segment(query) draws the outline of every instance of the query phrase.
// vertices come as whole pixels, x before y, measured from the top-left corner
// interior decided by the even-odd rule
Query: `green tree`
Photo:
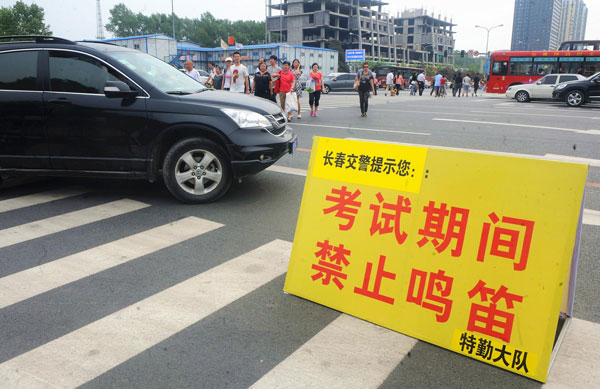
[[[482,72],[483,66],[485,63],[485,57],[469,57],[466,52],[464,57],[460,56],[461,52],[456,50],[454,54],[455,60],[455,68],[474,73],[478,73]]]
[[[175,38],[193,41],[205,47],[215,47],[220,45],[221,39],[226,40],[228,35],[233,36],[237,42],[246,45],[256,44],[264,42],[265,36],[265,23],[254,21],[231,21],[223,19],[218,19],[208,12],[204,12],[199,18],[192,19],[175,17]],[[172,16],[168,14],[162,14],[156,13],[149,16],[132,12],[125,4],[121,3],[110,9],[109,23],[104,27],[118,37],[161,33],[169,36],[173,35],[172,26]]]
[[[0,7],[0,35],[51,35],[50,26],[44,23],[44,9],[34,4],[30,6],[21,1],[17,1],[13,7]]]
[[[146,18],[141,13],[135,14],[124,4],[120,3],[113,7],[110,11],[109,23],[104,27],[109,31],[113,33],[118,37],[123,37],[128,36],[139,35],[143,33],[143,28],[147,26],[142,26],[142,18]]]

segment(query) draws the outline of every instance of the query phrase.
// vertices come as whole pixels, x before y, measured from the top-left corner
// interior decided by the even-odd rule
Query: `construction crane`
[[[96,39],[99,40],[103,40],[105,39],[104,34],[102,22],[100,0],[96,0],[97,6],[96,14],[97,22],[97,28]]]

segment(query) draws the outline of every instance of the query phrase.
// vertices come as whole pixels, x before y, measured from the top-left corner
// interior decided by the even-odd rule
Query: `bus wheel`
[[[531,99],[530,98],[529,94],[525,91],[520,91],[516,93],[515,98],[517,101],[522,103],[527,102]]]

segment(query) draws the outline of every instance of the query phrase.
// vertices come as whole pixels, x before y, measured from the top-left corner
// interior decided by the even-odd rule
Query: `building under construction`
[[[422,44],[408,44],[416,37],[409,38],[409,26],[404,30],[405,15],[395,18],[381,9],[388,4],[380,0],[266,0],[266,20],[267,38],[269,42],[285,42],[289,44],[325,48],[336,48],[337,42],[341,43],[343,49],[364,49],[367,57],[374,60],[390,62],[409,62],[452,63],[453,57],[454,41],[452,37],[452,23],[430,17],[417,17],[418,23],[428,26],[420,29],[424,35]],[[440,45],[431,43],[427,46],[427,42],[438,42],[444,40]],[[443,50],[438,50],[441,45]]]

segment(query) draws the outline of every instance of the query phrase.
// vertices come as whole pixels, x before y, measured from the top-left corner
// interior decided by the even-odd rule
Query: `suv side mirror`
[[[537,81],[536,84],[536,85],[540,85],[543,83],[541,81]]]
[[[134,97],[138,95],[138,92],[131,90],[129,86],[125,83],[121,81],[107,81],[104,87],[104,93],[106,97],[111,98],[119,98]]]
[[[332,81],[337,81],[337,78],[333,78]]]

